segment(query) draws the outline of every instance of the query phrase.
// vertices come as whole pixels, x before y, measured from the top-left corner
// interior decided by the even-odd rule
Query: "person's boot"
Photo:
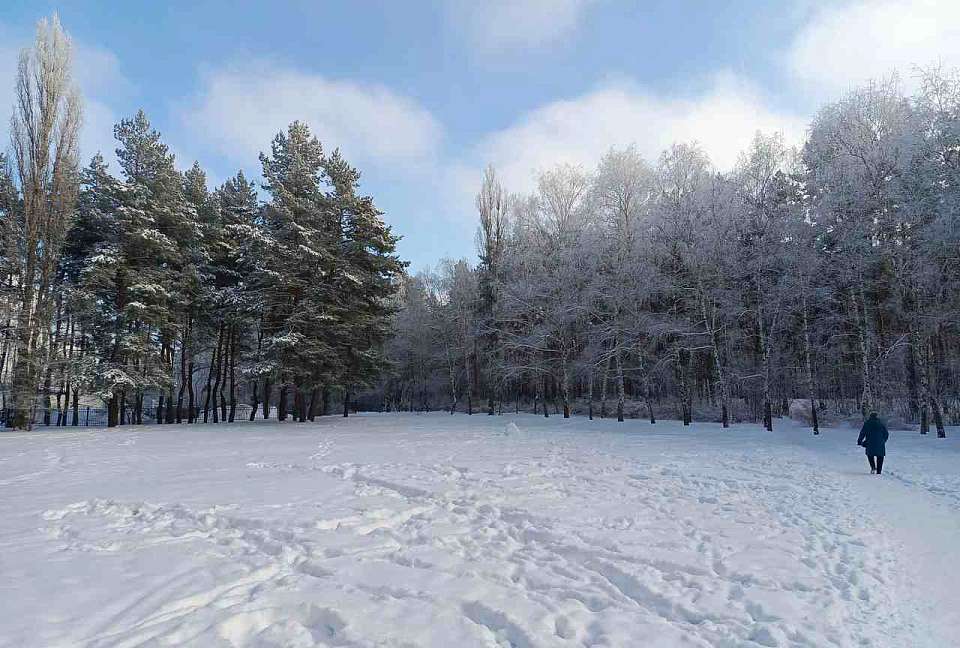
[[[871,468],[871,474],[877,474],[877,473],[876,469]]]

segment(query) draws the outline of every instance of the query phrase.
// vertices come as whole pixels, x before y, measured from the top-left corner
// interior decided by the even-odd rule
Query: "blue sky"
[[[912,65],[960,64],[960,3],[941,0],[650,1],[628,0],[450,0],[420,1],[126,2],[7,0],[0,18],[0,107],[10,105],[16,51],[28,42],[38,18],[56,11],[77,45],[77,77],[86,97],[85,155],[113,149],[111,124],[143,107],[185,168],[196,158],[217,183],[241,168],[251,176],[258,175],[257,151],[267,149],[271,135],[297,117],[309,123],[328,149],[338,146],[363,172],[363,190],[371,193],[402,240],[400,250],[416,270],[444,257],[474,256],[474,196],[484,164],[495,163],[510,191],[530,191],[538,170],[560,161],[591,167],[607,148],[635,143],[651,161],[672,140],[699,140],[720,168],[730,166],[755,129],[778,130],[796,142],[817,106],[863,80],[898,68],[910,87]]]

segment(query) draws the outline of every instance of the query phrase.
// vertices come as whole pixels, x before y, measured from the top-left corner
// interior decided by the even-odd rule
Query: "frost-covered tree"
[[[9,222],[11,233],[8,261],[15,274],[18,290],[13,341],[13,373],[11,383],[11,410],[7,416],[8,426],[20,429],[30,429],[38,381],[47,371],[47,355],[44,350],[55,306],[60,255],[71,220],[78,190],[78,135],[81,119],[80,98],[72,79],[72,46],[55,15],[39,22],[34,45],[21,52],[17,71],[14,112],[11,122],[11,144],[21,207]]]
[[[654,189],[653,171],[633,145],[622,150],[611,149],[601,160],[594,181],[593,191],[597,220],[595,257],[599,259],[593,281],[591,307],[592,322],[597,332],[595,340],[596,351],[589,360],[589,413],[592,417],[594,376],[598,367],[603,367],[602,416],[606,415],[607,367],[613,367],[617,397],[617,419],[623,420],[624,410],[625,365],[629,357],[633,357],[641,382],[651,424],[655,421],[651,400],[650,352],[660,331],[651,320],[649,302],[657,287],[657,275],[649,250]]]
[[[673,144],[651,165],[631,147],[610,150],[591,174],[561,166],[544,173],[535,193],[510,197],[490,170],[480,180],[480,258],[475,269],[458,263],[459,291],[445,290],[443,300],[416,302],[437,331],[457,331],[462,368],[447,385],[431,383],[457,403],[458,375],[465,376],[467,403],[480,386],[491,385],[537,411],[584,409],[591,416],[598,398],[602,417],[609,397],[616,393],[618,417],[641,414],[655,421],[657,408],[688,423],[697,415],[729,425],[734,420],[758,420],[771,430],[775,419],[796,408],[818,432],[823,416],[846,416],[875,409],[945,435],[945,421],[960,417],[957,337],[960,188],[960,87],[957,74],[937,69],[924,72],[920,92],[906,97],[894,78],[857,88],[820,110],[799,150],[787,147],[779,134],[757,134],[733,170],[717,170],[696,144]],[[492,362],[482,339],[495,329],[502,357]],[[490,227],[502,204],[507,204],[506,228]],[[488,257],[500,259],[495,273]]]
[[[487,407],[489,416],[494,414],[494,403],[502,390],[504,353],[497,316],[499,296],[498,289],[501,281],[508,224],[508,197],[497,177],[494,169],[491,165],[485,171],[481,189],[476,198],[476,204],[480,222],[477,232],[477,245],[479,256],[478,278],[479,286],[478,307],[479,345],[477,361],[485,368],[486,381],[484,387],[487,394]]]

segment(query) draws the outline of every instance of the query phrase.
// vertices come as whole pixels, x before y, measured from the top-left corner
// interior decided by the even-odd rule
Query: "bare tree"
[[[23,200],[22,219],[19,223],[17,258],[20,301],[15,340],[16,359],[12,387],[12,410],[7,423],[17,429],[29,429],[38,378],[44,371],[43,362],[44,354],[38,351],[43,332],[49,328],[58,263],[78,192],[78,135],[81,119],[81,101],[71,77],[72,58],[71,45],[56,16],[39,21],[34,46],[21,52],[16,83],[16,100],[11,125],[12,146]]]
[[[592,186],[600,223],[599,252],[603,258],[597,278],[599,285],[594,288],[595,295],[593,319],[600,324],[603,345],[614,360],[615,380],[618,395],[617,416],[619,421],[623,420],[624,398],[624,378],[623,355],[631,349],[638,349],[637,364],[643,366],[643,355],[639,350],[650,333],[645,326],[637,326],[642,318],[641,311],[651,292],[653,272],[647,251],[641,248],[647,239],[644,235],[649,228],[649,211],[653,198],[654,172],[633,145],[621,150],[612,149],[602,158]],[[650,376],[641,370],[642,391],[651,422],[655,422],[650,395]]]
[[[740,208],[737,212],[737,228],[744,268],[743,272],[744,284],[754,287],[752,309],[756,326],[761,367],[759,371],[762,387],[763,421],[766,428],[772,431],[773,425],[771,386],[771,372],[772,338],[775,334],[778,309],[772,298],[776,293],[773,289],[774,284],[784,274],[778,265],[779,253],[784,230],[785,202],[786,193],[782,189],[791,152],[783,143],[782,135],[765,136],[757,133],[747,152],[741,155],[736,173],[737,192],[740,199]]]

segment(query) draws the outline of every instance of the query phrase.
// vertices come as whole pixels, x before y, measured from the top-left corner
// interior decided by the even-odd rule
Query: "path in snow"
[[[894,432],[887,474],[870,477],[852,430],[830,430],[818,439],[784,421],[772,435],[748,425],[724,431],[718,427],[549,418],[428,415],[373,415],[308,424],[162,427],[0,434],[0,645],[403,646],[945,646],[960,643],[959,597],[945,568],[960,558],[960,444]]]

